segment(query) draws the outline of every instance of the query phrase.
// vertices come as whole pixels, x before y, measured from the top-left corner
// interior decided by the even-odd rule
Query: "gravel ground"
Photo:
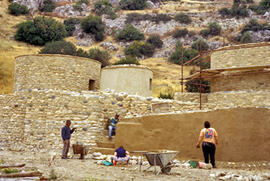
[[[204,169],[200,169],[188,168],[184,166],[187,161],[188,160],[180,160],[183,166],[173,167],[169,175],[163,174],[156,176],[153,168],[147,171],[140,172],[138,165],[109,166],[105,166],[96,164],[97,161],[89,158],[82,160],[75,158],[66,160],[62,160],[58,154],[50,166],[49,161],[51,158],[50,153],[36,153],[22,152],[0,151],[0,159],[2,164],[26,163],[26,166],[21,169],[25,171],[34,170],[38,170],[43,173],[44,177],[48,178],[52,177],[51,172],[54,169],[54,175],[58,176],[56,180],[89,181],[110,180],[129,181],[156,180],[154,181],[169,180],[204,180],[255,180],[270,180],[270,162],[263,161],[257,162],[217,162],[217,169],[212,169],[208,170]],[[143,171],[148,166],[142,166]],[[158,166],[157,170],[159,170]]]

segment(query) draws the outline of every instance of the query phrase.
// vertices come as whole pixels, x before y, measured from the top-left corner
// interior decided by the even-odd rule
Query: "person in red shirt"
[[[216,168],[215,161],[215,155],[216,145],[218,145],[218,135],[215,129],[214,128],[210,128],[210,124],[207,120],[206,122],[205,120],[204,125],[205,128],[201,130],[199,138],[197,144],[196,143],[197,148],[200,148],[200,144],[202,141],[202,149],[205,161],[205,163],[209,163],[209,154],[210,156],[211,163],[213,168]]]

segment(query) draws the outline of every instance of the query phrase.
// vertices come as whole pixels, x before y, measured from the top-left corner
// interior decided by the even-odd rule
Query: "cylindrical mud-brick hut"
[[[14,91],[22,91],[28,89],[41,89],[66,90],[79,92],[80,91],[94,90],[99,89],[100,79],[101,63],[95,60],[85,58],[66,55],[50,54],[39,54],[37,55],[28,55],[20,56],[16,57],[15,62],[15,82]]]
[[[152,96],[152,82],[153,74],[152,70],[144,66],[132,65],[115,65],[113,66],[109,66],[102,69],[101,74],[101,82],[100,86],[101,90],[111,89],[116,91],[117,92],[125,92],[132,95],[138,95],[147,97],[148,96]]]

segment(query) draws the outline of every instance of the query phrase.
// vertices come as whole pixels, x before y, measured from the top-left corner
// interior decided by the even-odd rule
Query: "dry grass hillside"
[[[16,25],[27,19],[26,16],[13,16],[9,14],[7,10],[9,5],[8,0],[0,0],[0,72],[0,94],[10,93],[13,91],[14,77],[14,60],[16,56],[28,54],[37,54],[42,47],[34,46],[13,40],[16,30]],[[154,74],[153,85],[153,96],[157,97],[161,93],[173,93],[181,90],[180,82],[181,74],[181,66],[169,63],[166,58],[148,58],[150,59],[140,60],[140,64],[147,66],[152,69]],[[177,1],[169,1],[163,2],[160,8],[135,11],[131,11],[145,14],[152,13],[160,14],[158,13],[171,14],[181,12],[215,12],[222,7],[230,7],[232,3],[232,0],[201,1],[197,0],[181,0]],[[123,51],[123,47],[119,46],[118,42],[111,36],[106,36],[105,41],[109,41],[117,45],[119,50],[112,53],[119,54]],[[100,42],[88,47],[76,47],[88,50],[93,47],[98,47],[102,49],[100,45],[103,42]],[[194,68],[193,66],[185,66],[184,71],[184,76],[189,75],[190,70]],[[191,26],[186,28],[190,31],[199,31],[201,28]],[[78,42],[73,36],[65,39],[75,44]],[[212,38],[220,42],[227,42],[221,37],[216,36]],[[126,14],[132,12],[127,10],[117,12],[120,14]],[[120,59],[119,58],[114,57],[109,61],[113,63]],[[54,17],[56,19],[63,22],[64,18]],[[199,19],[199,16],[194,18]],[[53,14],[49,15],[53,17]],[[225,30],[223,34],[226,34]],[[163,36],[169,36],[168,34]]]
[[[0,43],[1,41],[0,48],[0,94],[12,93],[13,89],[14,79],[14,61],[16,56],[28,54],[34,54],[38,53],[41,47],[35,46],[20,42],[14,40],[14,35],[16,31],[16,25],[21,22],[26,20],[26,16],[15,16],[9,15],[7,10],[8,6],[7,0],[0,1]],[[157,97],[160,92],[170,92],[172,93],[180,90],[180,78],[181,66],[173,64],[168,63],[166,59],[160,58],[152,58],[140,61],[141,64],[149,67],[153,70],[154,74],[153,87],[153,96]],[[160,12],[169,10],[171,7],[165,4],[164,4]],[[89,47],[77,47],[87,50],[93,47],[99,47],[99,43]],[[193,67],[185,67],[184,73],[188,76],[190,69]],[[74,43],[77,41],[72,37],[65,39]],[[107,37],[106,40],[114,41],[112,37]],[[111,62],[114,62],[118,59],[112,59]],[[119,51],[123,51],[121,47],[119,47]],[[172,6],[178,6],[177,4]],[[149,10],[145,10],[146,13]]]
[[[20,22],[26,20],[25,16],[17,16],[19,17],[9,15],[7,11],[8,6],[8,2],[6,1],[0,1],[0,56],[0,94],[4,94],[13,92],[14,76],[14,60],[16,56],[27,54],[34,54],[38,52],[40,48],[41,47],[37,47],[29,45],[25,43],[15,41],[13,37],[15,33],[16,29],[15,26]]]

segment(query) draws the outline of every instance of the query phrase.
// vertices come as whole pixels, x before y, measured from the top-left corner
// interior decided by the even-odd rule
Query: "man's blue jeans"
[[[109,137],[113,137],[112,136],[114,130],[115,133],[116,127],[110,125],[108,126],[109,130]]]

